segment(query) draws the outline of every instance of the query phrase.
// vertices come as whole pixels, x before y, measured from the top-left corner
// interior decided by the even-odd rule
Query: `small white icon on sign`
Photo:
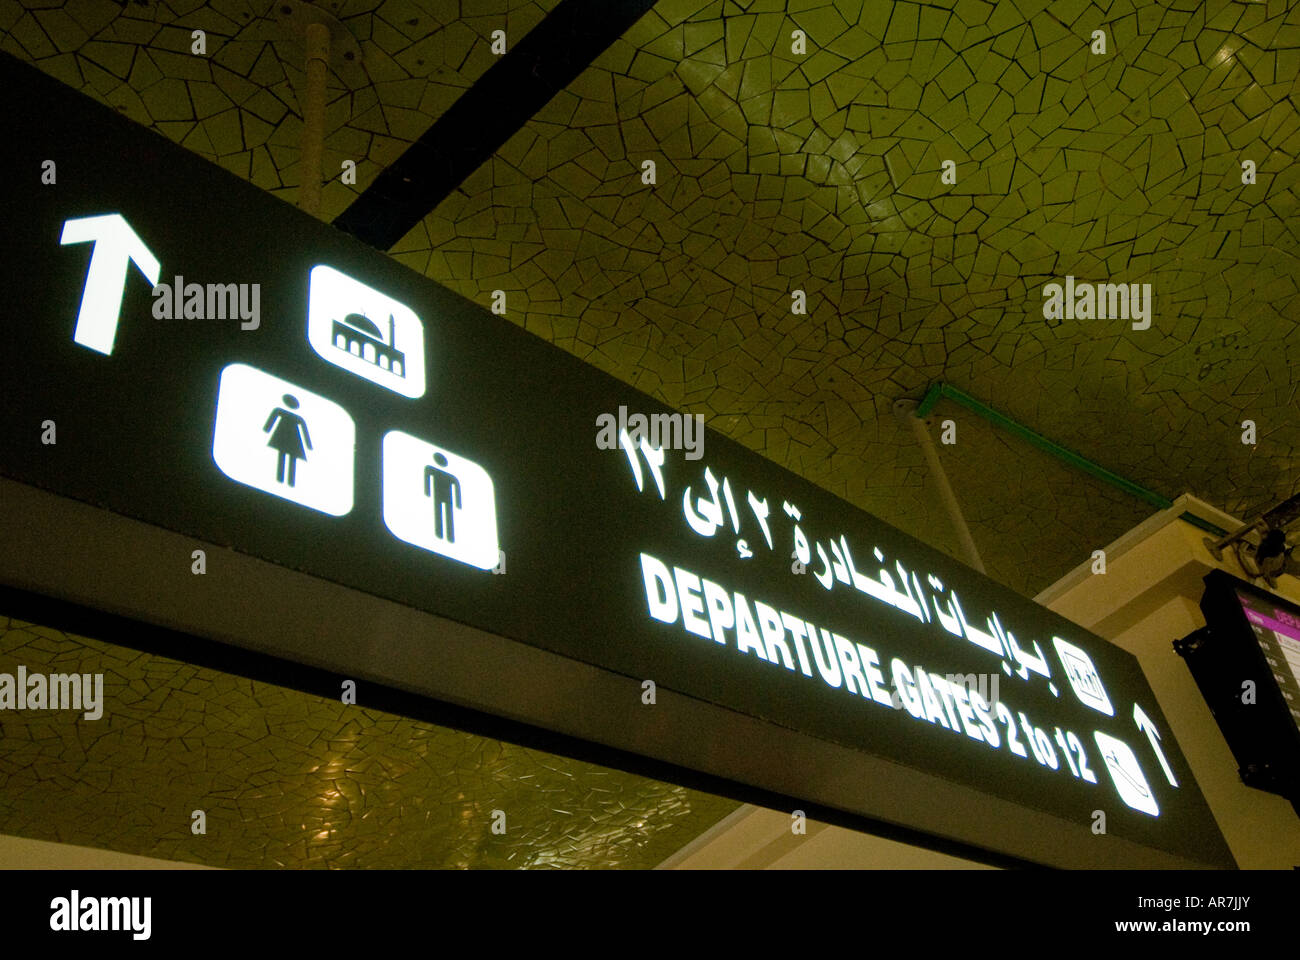
[[[1053,637],[1053,642],[1070,684],[1077,698],[1086,705],[1108,716],[1113,716],[1113,709],[1096,668],[1086,651],[1058,637]]]
[[[223,473],[236,481],[336,517],[347,514],[353,507],[355,425],[346,410],[326,398],[243,363],[224,367],[220,377],[212,457]]]
[[[450,451],[400,431],[391,431],[384,436],[382,445],[383,515],[385,524],[396,537],[411,544],[485,570],[495,567],[499,562],[494,488],[491,478],[481,466]]]
[[[1159,808],[1152,791],[1133,752],[1124,742],[1099,731],[1094,731],[1094,737],[1111,779],[1124,803],[1130,807],[1153,816],[1159,816]]]
[[[310,270],[308,316],[308,340],[315,352],[328,362],[409,398],[420,398],[426,390],[423,326],[418,316],[406,305],[326,265],[317,265]]]

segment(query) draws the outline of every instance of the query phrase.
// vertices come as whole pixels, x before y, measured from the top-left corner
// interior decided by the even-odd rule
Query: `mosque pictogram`
[[[317,264],[310,270],[307,335],[312,349],[326,362],[403,396],[414,399],[424,395],[426,387],[425,336],[421,319],[408,305],[325,264]]]
[[[395,321],[391,313],[388,320],[388,332],[386,341],[378,325],[360,313],[349,313],[341,320],[333,320],[331,338],[334,347],[349,353],[399,377],[405,376],[405,354],[395,348]]]

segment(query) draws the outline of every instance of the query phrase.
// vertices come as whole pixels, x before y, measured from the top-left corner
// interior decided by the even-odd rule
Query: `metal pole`
[[[984,565],[953,490],[942,466],[925,422],[917,413],[918,402],[913,400],[898,400],[893,406],[897,415],[909,423],[926,458],[931,475],[935,481],[941,498],[956,531],[961,549],[965,555],[967,563],[981,573],[985,572]]]
[[[306,81],[302,106],[303,120],[300,155],[300,181],[298,204],[302,210],[319,217],[322,187],[321,172],[325,119],[325,104],[330,42],[330,30],[325,24],[313,22],[306,25]]]

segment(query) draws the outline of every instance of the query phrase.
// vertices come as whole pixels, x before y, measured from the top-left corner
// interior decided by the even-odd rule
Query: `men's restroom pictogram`
[[[444,448],[397,430],[384,435],[382,450],[383,513],[385,525],[398,538],[412,545],[487,570],[499,562],[494,485],[488,473],[478,464]]]

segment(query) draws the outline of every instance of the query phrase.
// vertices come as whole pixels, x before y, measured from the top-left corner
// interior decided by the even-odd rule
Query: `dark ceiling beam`
[[[493,156],[506,141],[654,5],[655,0],[564,0],[510,49],[417,140],[334,220],[334,225],[382,251],[390,249],[472,173]]]

